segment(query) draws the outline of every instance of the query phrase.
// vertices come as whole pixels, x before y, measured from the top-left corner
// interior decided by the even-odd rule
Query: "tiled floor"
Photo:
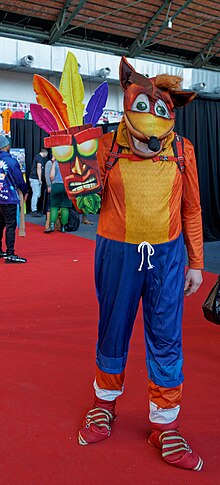
[[[211,272],[213,273],[220,274],[220,241],[216,241],[212,242],[204,242],[205,271]],[[95,240],[98,221],[98,215],[89,214],[88,219],[94,223],[94,225],[86,225],[81,223],[78,230],[72,233],[67,233],[73,235]],[[28,214],[25,221],[44,226],[45,222],[45,216],[37,218],[32,217]],[[46,233],[44,237],[50,237]],[[42,231],[43,233],[43,226]]]

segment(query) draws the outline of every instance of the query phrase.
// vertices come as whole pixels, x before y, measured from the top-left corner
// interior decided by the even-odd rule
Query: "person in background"
[[[46,213],[46,217],[45,228],[44,232],[46,233],[50,232],[50,214],[51,206],[50,195],[51,191],[52,183],[50,179],[50,174],[53,162],[51,161],[53,160],[48,160],[45,165],[45,177],[47,190],[47,194]],[[51,159],[55,160],[54,158]]]
[[[15,237],[17,222],[17,206],[20,201],[17,191],[19,188],[22,192],[24,197],[24,201],[26,201],[28,192],[27,185],[24,181],[19,164],[16,159],[10,155],[10,147],[8,139],[4,136],[0,134],[0,258],[4,258],[6,263],[24,263],[28,260],[19,256],[14,253]],[[6,245],[7,249],[5,253],[2,248],[2,243],[4,228],[5,232]]]
[[[36,155],[33,161],[29,178],[30,184],[32,189],[31,208],[31,215],[35,217],[38,217],[42,215],[37,212],[37,207],[38,199],[39,199],[41,195],[42,179],[43,181],[45,160],[48,154],[48,151],[44,148],[42,148],[40,152]]]
[[[59,211],[60,209],[61,215],[61,232],[63,233],[65,232],[65,228],[68,222],[69,216],[69,210],[72,206],[72,202],[67,196],[62,177],[60,171],[59,166],[57,161],[52,156],[52,167],[50,173],[50,180],[52,185],[50,195],[51,204],[50,217],[50,229],[44,232],[50,233],[48,232],[54,232],[55,228],[55,224],[57,220]]]
[[[94,225],[94,222],[93,222],[89,220],[88,221],[87,214],[83,214],[82,217],[82,223],[85,224],[90,225]]]

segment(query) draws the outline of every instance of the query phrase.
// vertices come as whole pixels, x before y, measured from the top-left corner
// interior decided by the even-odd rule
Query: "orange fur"
[[[170,90],[181,89],[181,86],[182,78],[178,76],[169,75],[167,74],[163,74],[161,75],[157,75],[155,81],[157,87],[162,89],[164,88]]]

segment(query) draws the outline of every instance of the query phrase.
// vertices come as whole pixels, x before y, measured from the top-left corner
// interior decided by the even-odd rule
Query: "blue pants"
[[[148,270],[147,254],[141,271],[137,271],[140,265],[141,257],[136,244],[122,243],[97,236],[97,241],[95,259],[95,278],[100,310],[97,349],[97,365],[104,372],[114,374],[122,373],[126,365],[130,339],[140,300],[142,300],[148,372],[148,376],[156,385],[173,388],[183,383],[182,365],[183,361],[181,332],[184,290],[184,275],[185,257],[183,237],[181,233],[177,239],[166,243],[153,245],[155,253],[149,258],[153,268]]]

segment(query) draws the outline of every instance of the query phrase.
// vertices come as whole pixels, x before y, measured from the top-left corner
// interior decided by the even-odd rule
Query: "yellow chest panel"
[[[125,209],[126,219],[125,223],[126,231],[126,236],[125,241],[138,244],[142,241],[147,241],[154,244],[170,240],[169,239],[170,207],[170,200],[177,169],[176,163],[168,161],[154,162],[151,160],[144,160],[140,162],[132,162],[127,159],[119,159],[119,167],[123,181],[125,197]]]

